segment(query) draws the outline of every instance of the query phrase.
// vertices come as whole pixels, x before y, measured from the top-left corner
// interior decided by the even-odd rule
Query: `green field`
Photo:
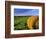
[[[27,26],[27,21],[28,17],[24,16],[20,17],[22,16],[14,16],[14,30],[25,30],[29,29]]]

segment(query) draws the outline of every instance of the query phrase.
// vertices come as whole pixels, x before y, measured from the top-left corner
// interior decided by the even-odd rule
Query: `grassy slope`
[[[28,17],[24,16],[26,17],[18,17],[14,16],[14,30],[23,30],[28,29],[26,22],[27,22]]]

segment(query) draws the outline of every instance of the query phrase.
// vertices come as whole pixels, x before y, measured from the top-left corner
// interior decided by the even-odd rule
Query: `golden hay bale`
[[[38,20],[38,16],[32,16],[28,18],[27,21],[27,25],[29,29],[33,29],[33,27],[32,27],[37,20]]]

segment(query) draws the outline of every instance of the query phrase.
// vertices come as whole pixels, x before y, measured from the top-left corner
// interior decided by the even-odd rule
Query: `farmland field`
[[[31,25],[33,25],[33,26],[30,26],[30,25],[28,26],[29,23],[27,21],[28,19],[31,18],[32,16],[14,16],[14,30],[30,30],[30,27],[33,27],[31,29],[36,29],[36,25],[35,25],[36,23],[35,23],[36,21],[35,22],[33,20],[29,22],[32,23]],[[35,20],[35,19],[34,19]],[[37,24],[38,24],[38,23]],[[37,25],[38,26],[38,25]],[[35,26],[35,27],[34,26]],[[38,28],[37,29],[38,29]]]

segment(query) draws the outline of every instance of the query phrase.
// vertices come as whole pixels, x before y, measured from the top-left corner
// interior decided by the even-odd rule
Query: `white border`
[[[42,31],[42,7],[34,6],[25,6],[15,5],[11,5],[11,34],[21,34],[32,33],[41,33]],[[15,30],[14,32],[14,8],[19,8],[23,9],[21,8],[26,9],[39,9],[39,14],[40,12],[39,17],[39,29],[37,30]]]

